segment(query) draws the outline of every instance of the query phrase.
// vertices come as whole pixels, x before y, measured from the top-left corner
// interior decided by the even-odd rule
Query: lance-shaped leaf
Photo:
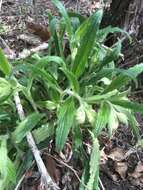
[[[74,89],[72,90],[78,93],[79,91],[79,83],[76,77],[72,72],[73,71],[69,71],[65,66],[64,68],[60,68],[64,73],[68,79],[72,89]]]
[[[94,129],[93,131],[96,138],[100,133],[102,130],[106,125],[108,121],[110,112],[109,110],[109,106],[104,102],[103,102],[99,110],[97,115],[97,119],[95,121]]]
[[[115,47],[111,50],[110,49],[108,53],[107,51],[107,54],[104,58],[102,62],[101,62],[99,66],[99,70],[100,70],[106,65],[112,62],[113,61],[117,60],[117,59],[119,56],[121,52],[121,41],[119,40]]]
[[[132,102],[128,100],[112,100],[114,101],[111,100],[112,103],[116,105],[122,106],[122,107],[135,111],[133,112],[138,112],[143,113],[143,105],[135,102]]]
[[[118,127],[119,123],[116,112],[113,107],[110,107],[110,111],[108,119],[108,129],[109,135],[111,138],[113,131],[115,131]]]
[[[87,184],[86,190],[90,190],[88,189],[92,190],[96,189],[97,190],[98,188],[99,171],[99,165],[100,155],[99,144],[97,138],[95,138],[93,133],[91,133],[93,143],[92,147],[92,151],[90,157],[90,161],[89,166],[90,164],[90,169],[89,171],[90,175],[89,180]],[[95,183],[96,181],[96,185]]]
[[[11,95],[13,91],[12,86],[6,79],[2,78],[0,78],[0,103],[1,103],[8,99],[10,95]]]
[[[75,108],[74,103],[72,98],[67,98],[69,99],[66,99],[59,109],[59,112],[57,113],[58,117],[58,126],[56,130],[56,147],[58,151],[62,150],[62,147],[63,149],[65,143],[70,130],[73,124],[75,117]]]
[[[120,70],[121,73],[117,76],[117,78],[113,80],[111,84],[105,89],[104,94],[106,91],[106,93],[115,89],[119,89],[124,86],[130,81],[132,80],[136,80],[136,77],[143,72],[143,63],[139,64],[138,64],[132,67],[127,70]]]
[[[27,134],[29,132],[36,126],[41,119],[42,119],[43,115],[38,113],[34,113],[30,115],[21,122],[16,128],[12,135],[13,139],[17,142],[15,143],[20,143],[21,141]]]
[[[41,68],[46,66],[51,62],[57,63],[59,66],[66,66],[65,63],[62,58],[61,58],[57,56],[44,56],[46,57],[42,57],[39,61],[38,60],[37,67],[40,67]]]
[[[5,189],[6,187],[9,183],[10,182],[15,183],[16,181],[16,171],[14,165],[10,159],[9,160],[7,149],[7,137],[2,137],[2,140],[0,136],[1,141],[0,139],[0,156],[1,154],[0,159],[0,174],[1,172],[0,181],[0,189]]]
[[[33,130],[32,133],[36,142],[36,144],[38,144],[43,141],[46,140],[46,139],[54,134],[54,124],[53,126],[49,124],[46,124],[42,126],[37,129]]]
[[[99,10],[88,19],[88,23],[87,21],[85,21],[87,26],[89,26],[85,29],[87,30],[83,30],[84,34],[80,34],[84,36],[81,38],[80,45],[78,48],[77,53],[75,58],[73,67],[73,71],[78,78],[82,73],[83,73],[85,69],[85,65],[87,64],[88,58],[92,50],[94,43],[95,43],[96,33],[98,31],[99,27],[102,17],[103,11],[101,10]]]
[[[71,39],[73,32],[73,31],[70,18],[68,15],[68,14],[65,8],[59,0],[52,0],[53,4],[57,7],[60,13],[63,17],[65,20],[67,31],[70,38]]]
[[[110,33],[114,34],[112,33],[120,33],[125,34],[127,38],[131,41],[131,38],[129,34],[125,31],[117,27],[113,27],[109,26],[107,27],[102,29],[98,31],[97,36],[98,36],[98,40],[101,42],[102,42],[107,39],[106,38]]]
[[[116,90],[114,90],[105,94],[94,95],[94,96],[89,97],[85,98],[85,101],[89,103],[95,103],[97,101],[105,100],[109,98],[113,98],[111,97],[117,95],[118,91]]]
[[[4,54],[2,49],[0,47],[0,69],[5,75],[9,75],[11,72],[11,67],[7,59]]]

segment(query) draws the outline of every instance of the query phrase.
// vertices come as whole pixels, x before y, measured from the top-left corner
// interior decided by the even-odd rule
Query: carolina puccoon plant
[[[35,54],[31,57],[24,60],[14,61],[9,63],[1,49],[0,52],[0,147],[0,189],[5,190],[10,190],[13,185],[17,183],[25,170],[31,166],[33,160],[30,150],[27,150],[26,135],[30,130],[39,148],[45,148],[51,139],[55,139],[55,150],[58,152],[62,151],[69,136],[72,142],[73,155],[82,161],[83,171],[81,178],[80,190],[99,190],[99,171],[100,149],[98,138],[104,129],[108,132],[110,137],[114,134],[120,123],[126,126],[130,126],[135,136],[140,140],[138,124],[134,115],[137,112],[143,113],[143,105],[136,102],[132,102],[128,97],[131,89],[130,85],[132,81],[136,82],[136,78],[143,70],[143,65],[142,63],[125,70],[116,68],[115,63],[118,58],[122,56],[121,52],[122,40],[118,39],[116,43],[111,47],[107,47],[104,43],[109,33],[121,33],[129,38],[127,33],[116,27],[109,26],[105,28],[100,28],[100,24],[103,16],[103,10],[98,10],[88,18],[86,18],[76,13],[67,12],[59,0],[53,0],[53,4],[59,9],[60,17],[58,18],[49,13],[49,29],[51,34],[48,51],[43,54]],[[25,120],[19,121],[14,101],[14,94],[19,92],[21,100],[26,116]],[[90,153],[85,150],[84,142],[85,134],[92,144]]]

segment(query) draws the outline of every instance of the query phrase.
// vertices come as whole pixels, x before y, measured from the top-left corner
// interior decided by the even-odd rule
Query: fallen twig
[[[42,159],[39,151],[36,145],[32,135],[31,132],[28,132],[27,136],[26,136],[28,144],[32,152],[37,164],[39,171],[41,175],[41,179],[42,185],[46,190],[56,190],[60,188],[53,182],[53,181],[47,171]],[[21,104],[21,103],[18,92],[16,92],[14,96],[14,100],[16,105],[17,110],[20,120],[24,120],[25,118],[25,116],[23,108]]]
[[[99,182],[102,189],[103,190],[105,190],[105,187],[104,187],[102,182],[99,176]]]
[[[48,48],[48,43],[43,43],[38,46],[34,48],[32,48],[29,50],[26,49],[24,50],[20,53],[19,54],[18,58],[16,59],[24,59],[28,57],[32,54],[42,50],[44,50]]]
[[[1,12],[2,4],[2,0],[0,0],[0,10]]]
[[[36,53],[43,50],[46,50],[48,47],[49,46],[48,43],[45,42],[36,47],[29,49],[31,50],[25,49],[21,52],[19,53],[17,58],[16,59],[16,55],[14,51],[10,49],[10,48],[3,38],[0,36],[0,40],[5,48],[6,48],[7,51],[6,56],[9,60],[14,60],[18,59],[16,60],[24,59],[28,57],[34,53]]]
[[[22,182],[23,182],[23,181],[25,177],[25,173],[20,179],[17,184],[14,190],[19,190]]]

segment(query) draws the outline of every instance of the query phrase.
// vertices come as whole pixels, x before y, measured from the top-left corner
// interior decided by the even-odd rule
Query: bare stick
[[[31,55],[32,54],[38,52],[42,50],[44,50],[48,48],[48,43],[44,43],[40,44],[40,45],[29,50],[26,49],[24,50],[20,53],[19,54],[18,58],[16,59],[24,59]]]
[[[0,0],[0,10],[1,12],[2,4],[2,0]]]
[[[102,182],[99,176],[99,182],[102,189],[103,190],[105,190],[105,187],[104,187]]]
[[[41,180],[43,187],[45,187],[46,190],[56,190],[60,188],[53,182],[53,181],[47,171],[42,159],[39,151],[36,145],[32,135],[31,132],[28,132],[27,136],[26,136],[28,144],[32,152],[37,164],[39,171],[41,175]],[[24,120],[25,118],[25,116],[23,108],[21,104],[21,103],[18,92],[16,92],[14,98],[14,102],[15,100],[16,107],[20,120]]]
[[[23,181],[25,177],[25,173],[20,179],[17,184],[14,190],[19,190],[22,182],[23,182]]]

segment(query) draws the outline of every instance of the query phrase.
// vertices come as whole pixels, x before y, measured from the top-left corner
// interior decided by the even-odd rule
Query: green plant
[[[0,130],[1,134],[0,139],[0,154],[4,155],[5,159],[0,158],[0,172],[4,174],[1,178],[0,184],[3,189],[9,189],[11,186],[11,182],[18,180],[22,173],[24,168],[28,168],[32,161],[30,153],[26,151],[26,144],[25,137],[28,131],[32,131],[36,142],[40,147],[40,143],[46,141],[43,146],[47,146],[48,139],[55,137],[56,143],[55,151],[62,151],[69,134],[73,140],[73,151],[76,156],[80,158],[84,166],[83,170],[82,181],[80,185],[80,190],[87,189],[94,190],[98,189],[100,149],[98,138],[102,131],[108,129],[110,138],[114,133],[120,123],[131,126],[136,137],[140,140],[139,132],[134,114],[135,112],[139,112],[143,113],[143,105],[130,101],[128,97],[130,90],[130,83],[132,80],[136,82],[136,78],[143,70],[143,64],[137,65],[126,70],[116,68],[115,62],[121,55],[121,40],[119,40],[110,48],[103,45],[108,33],[121,32],[128,36],[125,32],[118,28],[108,27],[100,30],[100,24],[102,19],[103,11],[99,10],[87,19],[75,13],[69,14],[58,0],[53,0],[54,5],[58,8],[61,16],[60,20],[49,14],[51,37],[49,41],[50,46],[46,56],[34,54],[31,58],[17,62],[13,62],[13,67],[10,66],[1,49],[0,52],[0,68],[2,72],[0,80],[0,125]],[[27,116],[25,120],[19,123],[14,103],[13,102],[13,95],[18,91],[20,94],[21,100]],[[92,144],[91,153],[85,155],[85,148],[83,144],[85,135],[91,140]],[[27,163],[21,163],[23,152],[26,155]],[[7,146],[8,142],[12,142],[11,146]],[[14,160],[15,170],[12,162]],[[15,171],[17,169],[17,176]]]

